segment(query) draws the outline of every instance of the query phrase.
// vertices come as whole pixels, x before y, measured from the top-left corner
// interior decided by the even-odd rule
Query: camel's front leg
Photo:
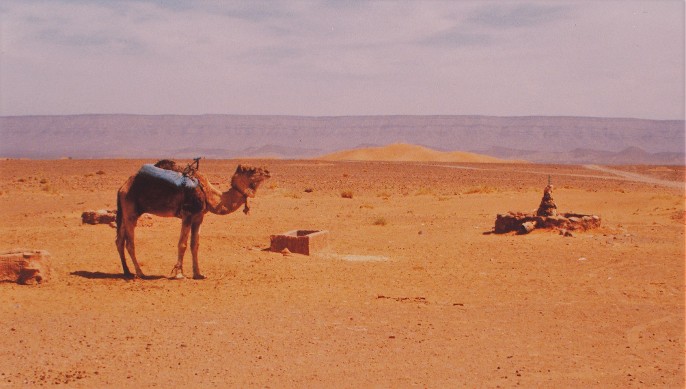
[[[205,279],[205,277],[200,273],[199,266],[198,252],[199,248],[199,234],[200,226],[202,222],[202,215],[199,220],[194,221],[191,227],[191,250],[193,262],[193,279]]]
[[[184,256],[187,246],[188,238],[191,231],[191,223],[189,219],[184,219],[182,223],[182,227],[180,237],[178,244],[178,257],[177,262],[172,271],[171,276],[172,278],[181,279],[185,278],[183,274],[183,260]]]

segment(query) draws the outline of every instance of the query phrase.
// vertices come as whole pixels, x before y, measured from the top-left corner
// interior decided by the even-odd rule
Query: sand
[[[400,162],[404,161],[409,162],[460,162],[483,163],[503,163],[524,162],[522,161],[509,161],[486,155],[460,151],[444,152],[421,146],[401,143],[396,143],[391,145],[375,147],[358,148],[331,153],[317,158],[322,160],[345,161],[391,161]]]
[[[200,265],[207,280],[167,280],[175,261],[180,221],[155,217],[137,229],[136,243],[143,270],[155,280],[123,280],[114,242],[115,230],[107,225],[81,225],[81,211],[115,207],[115,190],[147,160],[95,160],[17,161],[0,161],[0,250],[22,247],[47,250],[52,254],[53,278],[37,287],[0,282],[0,387],[27,387],[58,384],[73,387],[538,387],[684,387],[684,189],[631,181],[626,177],[578,166],[510,164],[349,162],[323,161],[248,161],[268,166],[273,175],[253,201],[251,214],[207,215],[201,230]],[[490,234],[497,212],[535,210],[549,176],[556,188],[554,197],[560,210],[601,215],[604,227],[569,237],[537,230],[526,236]],[[268,253],[269,235],[296,229],[326,229],[331,233],[329,250],[310,256]],[[201,169],[218,187],[227,188],[238,161],[201,161]],[[623,171],[684,183],[684,167],[612,167]],[[190,275],[190,252],[184,266]]]

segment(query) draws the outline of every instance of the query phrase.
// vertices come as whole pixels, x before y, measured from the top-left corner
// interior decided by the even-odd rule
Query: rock
[[[552,185],[548,185],[544,191],[544,195],[538,210],[534,213],[530,213],[512,212],[497,214],[495,225],[493,232],[499,234],[515,231],[521,234],[527,234],[535,228],[552,229],[564,231],[559,234],[565,236],[573,236],[571,231],[583,231],[600,227],[601,222],[601,218],[595,215],[587,215],[575,213],[566,213],[562,215],[558,214],[556,206],[552,198]]]
[[[523,234],[527,234],[534,230],[536,228],[536,224],[534,221],[530,221],[528,222],[522,223],[519,230],[519,233]]]
[[[566,229],[561,229],[559,234],[565,237],[574,237],[573,233],[570,231]]]
[[[99,224],[109,224],[116,221],[116,210],[108,210],[102,209],[95,211],[84,211],[81,216],[82,220],[82,223],[94,225]]]
[[[50,254],[44,250],[16,249],[0,253],[0,281],[5,281],[16,282],[20,284],[32,284],[46,282],[49,276],[50,268],[49,264]]]

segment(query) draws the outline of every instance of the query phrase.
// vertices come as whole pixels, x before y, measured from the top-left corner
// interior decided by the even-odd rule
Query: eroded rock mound
[[[20,284],[32,284],[41,283],[47,281],[50,270],[49,262],[50,254],[44,250],[13,249],[9,251],[0,252],[0,282],[16,282]]]

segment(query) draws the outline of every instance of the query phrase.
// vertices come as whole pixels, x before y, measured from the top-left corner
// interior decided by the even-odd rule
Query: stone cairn
[[[535,213],[509,212],[505,214],[498,214],[495,223],[494,232],[498,234],[512,232],[516,232],[520,234],[526,234],[536,229],[550,229],[560,231],[560,234],[566,236],[573,236],[572,231],[583,231],[600,227],[601,221],[600,216],[571,213],[558,214],[557,207],[552,197],[553,187],[550,183],[544,190],[543,197],[539,206]]]

